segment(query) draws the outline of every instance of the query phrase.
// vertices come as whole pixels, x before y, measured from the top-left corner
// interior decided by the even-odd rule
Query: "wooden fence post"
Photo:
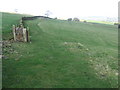
[[[27,27],[27,41],[29,42],[30,41],[29,32],[29,27]]]
[[[27,42],[27,32],[26,28],[23,28],[23,34],[24,42]]]
[[[16,41],[16,29],[15,25],[13,25],[13,29],[14,41]]]

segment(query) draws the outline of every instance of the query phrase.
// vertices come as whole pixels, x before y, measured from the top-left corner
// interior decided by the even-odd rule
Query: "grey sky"
[[[118,13],[118,1],[120,0],[1,0],[0,5],[0,11],[3,11],[14,12],[15,9],[18,9],[18,13],[23,13],[37,15],[44,15],[45,11],[50,10],[53,14],[52,13],[51,17],[56,17],[65,18],[72,17],[89,16],[102,16],[113,17],[117,17]]]

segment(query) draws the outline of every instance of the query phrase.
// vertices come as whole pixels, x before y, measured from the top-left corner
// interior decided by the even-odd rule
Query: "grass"
[[[118,39],[117,41],[118,34],[117,27],[112,25],[93,24],[89,23],[71,22],[59,20],[39,19],[35,20],[27,21],[25,23],[30,29],[30,35],[31,43],[27,43],[17,42],[12,43],[12,48],[14,49],[14,53],[3,53],[10,58],[4,59],[3,60],[3,87],[6,88],[62,88],[114,88],[118,86],[118,68],[117,64],[118,50],[117,46],[118,44]],[[11,18],[11,14],[7,14],[3,16],[3,29],[4,31],[4,26],[8,24],[10,29],[12,24],[17,22],[18,18],[18,16],[17,15],[16,20],[12,20],[9,24],[9,19],[7,20],[4,18]],[[9,32],[9,29],[6,29],[6,32]],[[3,33],[3,37],[7,38],[5,37]]]

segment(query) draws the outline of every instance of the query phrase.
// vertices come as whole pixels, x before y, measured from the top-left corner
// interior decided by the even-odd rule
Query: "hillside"
[[[30,29],[30,37],[31,41],[30,43],[14,42],[9,45],[11,45],[10,49],[5,47],[4,49],[3,47],[4,54],[7,58],[3,58],[3,87],[16,88],[34,88],[70,88],[113,88],[117,87],[118,81],[118,71],[117,73],[118,67],[117,65],[118,61],[118,47],[117,49],[118,41],[118,35],[117,26],[100,24],[85,23],[75,22],[71,22],[59,20],[41,19],[36,19],[38,20],[34,20],[26,21],[25,23]],[[3,38],[7,39],[10,34],[10,29],[12,24],[16,24],[18,22],[22,15],[15,16],[10,14],[4,14],[3,17]]]

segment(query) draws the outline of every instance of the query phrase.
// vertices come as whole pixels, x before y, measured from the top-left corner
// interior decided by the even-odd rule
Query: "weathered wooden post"
[[[23,28],[23,34],[24,42],[27,42],[27,32],[26,28]]]
[[[13,25],[13,29],[14,41],[16,41],[16,29],[15,25]]]
[[[27,41],[29,42],[30,41],[29,32],[29,27],[27,27]]]

